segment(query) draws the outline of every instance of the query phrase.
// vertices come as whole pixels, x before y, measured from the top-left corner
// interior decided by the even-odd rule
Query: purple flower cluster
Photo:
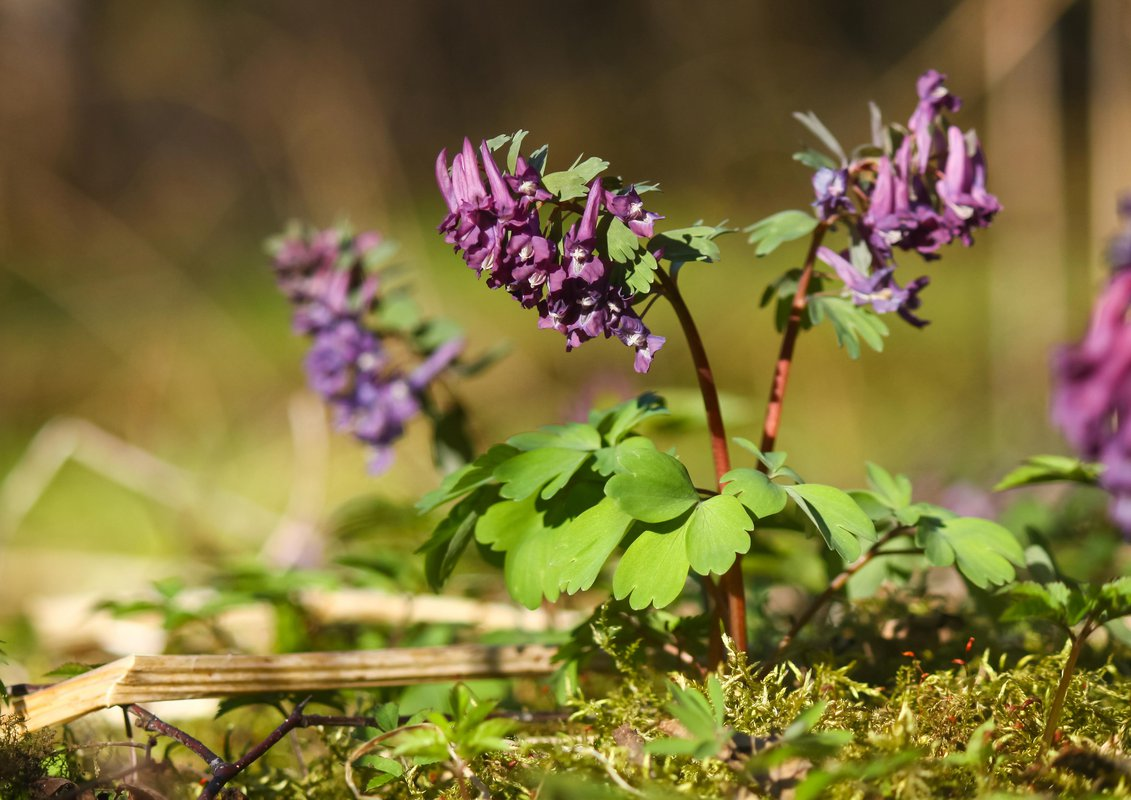
[[[513,174],[504,173],[498,167],[486,142],[481,143],[478,154],[467,138],[461,150],[448,165],[446,149],[438,155],[435,175],[449,212],[438,228],[445,239],[491,288],[503,288],[525,307],[539,311],[539,327],[557,330],[565,336],[567,352],[598,336],[614,337],[635,350],[635,371],[647,373],[656,352],[664,345],[665,338],[651,333],[632,307],[637,295],[618,278],[619,272],[600,250],[598,231],[602,211],[620,220],[639,237],[652,237],[654,221],[662,217],[644,210],[639,194],[633,189],[617,194],[603,190],[600,178],[591,181],[584,211],[559,242],[542,225],[539,208],[547,202],[556,203],[559,210],[567,210],[545,187],[537,170],[519,155]]]
[[[837,215],[853,227],[853,236],[866,243],[873,257],[872,275],[861,276],[853,269],[853,281],[848,279],[840,264],[821,256],[845,281],[849,293],[858,305],[870,303],[877,312],[898,311],[905,320],[919,327],[927,323],[912,313],[920,304],[918,293],[928,282],[922,277],[902,288],[891,276],[895,267],[894,250],[914,251],[927,260],[939,259],[939,248],[956,240],[968,246],[973,244],[973,229],[988,226],[1001,206],[987,190],[985,157],[976,136],[946,123],[942,113],[958,111],[962,102],[944,86],[946,76],[932,69],[921,76],[917,84],[919,101],[906,126],[906,132],[893,154],[860,158],[840,170],[822,167],[814,176],[813,183],[819,217],[826,221]],[[853,182],[859,190],[860,210],[851,202]],[[876,287],[885,294],[877,302]]]
[[[1104,292],[1097,301],[1087,333],[1080,343],[1060,349],[1053,357],[1054,389],[1052,408],[1053,419],[1071,445],[1086,459],[1099,461],[1105,466],[1099,482],[1112,496],[1110,511],[1112,519],[1131,538],[1131,321],[1127,318],[1131,308],[1131,195],[1123,199],[1119,210],[1124,220],[1124,230],[1113,242],[1109,252],[1114,273]]]
[[[379,278],[365,267],[366,257],[382,243],[379,234],[365,233],[352,237],[334,229],[288,235],[274,246],[273,263],[278,286],[294,306],[293,321],[294,330],[314,340],[305,362],[309,385],[331,406],[335,427],[349,432],[372,449],[368,470],[377,475],[392,465],[392,444],[403,435],[405,424],[420,412],[420,394],[462,352],[463,342],[457,339],[444,343],[407,375],[393,368],[382,337],[364,322],[377,307]]]

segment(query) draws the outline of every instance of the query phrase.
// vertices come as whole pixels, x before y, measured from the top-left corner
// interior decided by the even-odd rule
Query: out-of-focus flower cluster
[[[836,218],[849,224],[853,241],[866,249],[868,265],[862,270],[844,255],[824,248],[817,254],[845,282],[846,292],[857,305],[870,305],[878,313],[896,311],[909,323],[920,327],[927,323],[913,313],[920,305],[919,292],[929,283],[923,276],[903,287],[894,278],[896,250],[913,251],[928,260],[938,259],[940,247],[957,240],[968,246],[973,244],[973,229],[988,226],[1000,208],[997,198],[986,190],[986,160],[976,135],[948,123],[942,114],[959,110],[962,102],[944,86],[946,76],[932,69],[921,76],[917,84],[919,101],[905,128],[891,127],[884,142],[873,143],[883,151],[878,156],[867,152],[838,168],[822,167],[813,176],[814,206],[823,222]]]
[[[1053,357],[1054,389],[1052,409],[1053,419],[1071,445],[1086,459],[1101,462],[1104,467],[1099,483],[1112,495],[1110,515],[1126,536],[1131,537],[1131,323],[1127,320],[1131,309],[1131,194],[1119,204],[1124,229],[1113,241],[1109,251],[1113,275],[1095,306],[1087,333],[1080,343],[1060,349]]]
[[[605,191],[598,177],[589,182],[584,209],[576,209],[548,191],[538,170],[520,155],[511,171],[501,171],[486,141],[478,150],[466,138],[461,151],[448,163],[446,150],[440,153],[436,163],[436,178],[449,211],[438,230],[490,288],[503,288],[525,307],[538,310],[540,327],[554,329],[564,334],[568,351],[597,336],[614,337],[635,350],[635,370],[646,373],[665,338],[651,333],[632,306],[640,296],[626,284],[599,232],[607,229],[602,222],[611,217],[619,220],[637,237],[650,238],[659,215],[647,211],[633,186],[620,193]],[[561,219],[580,210],[580,218],[561,235]],[[551,207],[558,223],[543,224],[542,206]]]
[[[421,412],[420,396],[462,351],[463,341],[455,338],[438,346],[409,373],[392,366],[383,335],[367,322],[379,304],[379,275],[370,268],[370,258],[378,253],[383,239],[373,232],[351,235],[339,229],[292,231],[272,244],[272,262],[278,286],[293,305],[293,328],[313,341],[305,363],[309,385],[330,405],[335,426],[370,446],[369,472],[379,474],[392,465],[392,444],[402,436],[406,423]]]

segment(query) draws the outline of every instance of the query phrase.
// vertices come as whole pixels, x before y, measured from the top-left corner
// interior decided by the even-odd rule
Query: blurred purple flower
[[[957,112],[961,107],[961,100],[944,86],[946,75],[935,70],[931,69],[919,77],[917,84],[919,102],[908,122],[908,127],[915,139],[918,157],[917,170],[921,173],[926,172],[933,145],[937,150],[942,150],[941,133],[939,129],[940,117],[943,111]]]
[[[378,474],[392,465],[392,446],[403,434],[405,424],[420,412],[419,396],[462,351],[463,340],[452,340],[439,346],[407,377],[390,367],[381,336],[366,325],[365,318],[379,306],[377,276],[365,268],[365,256],[383,241],[377,233],[365,233],[352,237],[334,229],[287,236],[275,245],[273,265],[280,288],[293,305],[294,330],[313,339],[305,364],[309,384],[330,406],[335,426],[370,446],[372,453],[368,466],[371,473]]]
[[[973,227],[987,227],[1001,207],[995,196],[987,192],[985,184],[986,174],[984,155],[975,138],[968,147],[966,138],[959,128],[952,126],[947,131],[948,149],[945,170],[936,188],[943,207],[942,226],[951,238],[959,238],[967,247],[974,242],[970,232]]]
[[[819,259],[833,268],[844,283],[849,296],[857,306],[869,305],[878,313],[897,312],[904,320],[917,327],[923,327],[929,323],[912,313],[922,305],[919,293],[929,282],[928,277],[921,277],[902,288],[893,277],[894,267],[884,267],[865,275],[841,254],[837,253],[826,247],[819,247],[817,254]]]
[[[1105,466],[1099,482],[1112,496],[1110,515],[1127,537],[1131,539],[1131,323],[1127,320],[1131,305],[1131,253],[1127,250],[1131,237],[1131,202],[1124,200],[1120,210],[1124,218],[1124,229],[1112,248],[1114,274],[1095,306],[1087,333],[1081,343],[1061,348],[1053,357],[1054,390],[1052,401],[1052,418],[1070,444],[1086,459],[1100,462]]]
[[[847,196],[848,178],[848,169],[834,169],[823,167],[814,172],[812,183],[816,199],[812,205],[818,209],[820,219],[826,221],[841,210],[851,212],[853,207]]]

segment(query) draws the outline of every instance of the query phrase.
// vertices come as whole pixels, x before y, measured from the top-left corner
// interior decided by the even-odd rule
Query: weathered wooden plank
[[[542,645],[508,646],[458,645],[444,647],[410,648],[369,651],[303,653],[262,656],[236,655],[133,655],[13,700],[13,707],[30,731],[65,723],[99,709],[128,704],[169,700],[214,698],[253,693],[275,693],[360,688],[456,680],[546,675],[553,671],[551,660],[557,648]]]

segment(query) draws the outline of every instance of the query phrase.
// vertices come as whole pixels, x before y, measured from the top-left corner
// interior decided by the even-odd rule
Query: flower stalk
[[[719,491],[723,488],[723,477],[731,468],[726,434],[716,384],[704,345],[692,315],[683,298],[674,279],[662,269],[657,269],[656,279],[662,293],[671,304],[685,335],[695,368],[701,394],[703,399]],[[741,554],[738,554],[732,567],[720,578],[715,591],[716,608],[715,612],[723,630],[733,640],[735,649],[743,653],[747,647],[745,590],[741,570]],[[712,632],[710,660],[713,665],[723,658],[722,641],[713,626]]]

